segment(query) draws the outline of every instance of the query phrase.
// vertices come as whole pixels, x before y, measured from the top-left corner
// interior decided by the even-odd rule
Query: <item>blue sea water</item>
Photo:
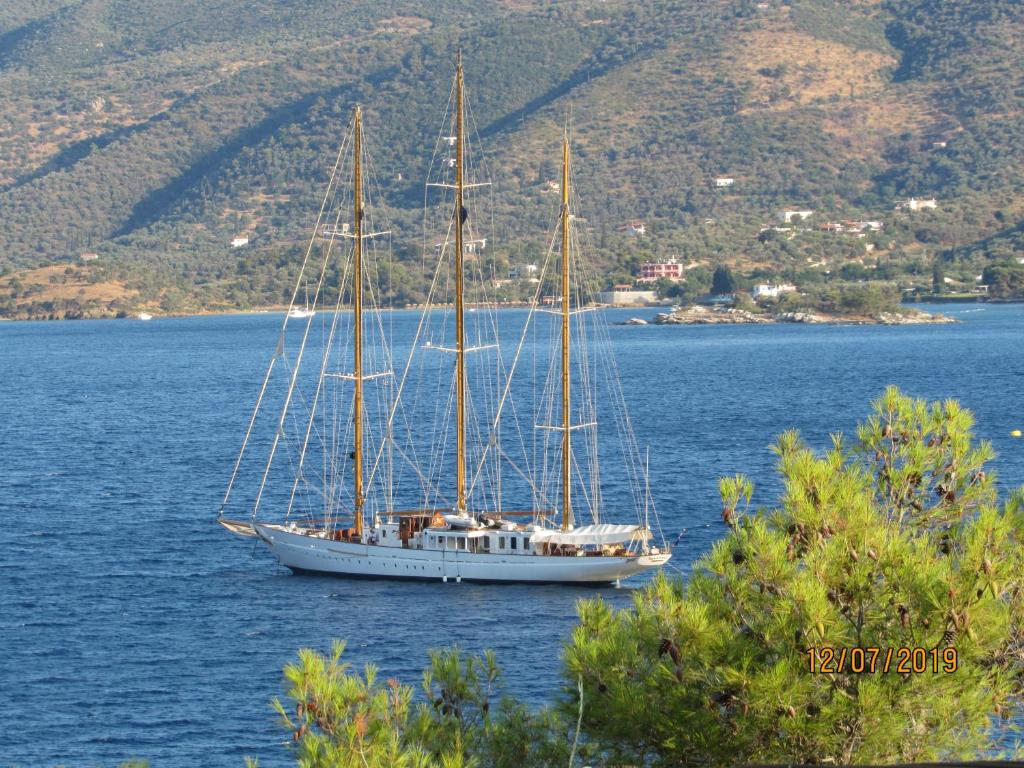
[[[262,550],[226,534],[214,520],[261,376],[278,336],[279,314],[126,321],[0,323],[0,765],[112,765],[131,756],[147,757],[157,766],[239,766],[247,754],[272,767],[289,763],[268,699],[282,692],[281,668],[302,645],[327,649],[332,638],[347,638],[349,661],[377,663],[384,672],[416,685],[430,647],[454,644],[497,651],[510,693],[540,703],[559,692],[559,645],[573,626],[575,601],[598,593],[617,604],[628,604],[631,590],[362,581],[291,575]],[[639,440],[651,448],[651,486],[666,534],[680,537],[674,563],[684,571],[722,533],[716,487],[718,476],[744,471],[758,483],[757,503],[771,504],[778,490],[769,443],[783,429],[798,427],[812,445],[825,446],[830,432],[849,432],[888,383],[931,399],[955,397],[976,413],[978,434],[992,441],[999,455],[995,465],[1004,487],[1024,484],[1024,442],[1008,435],[1024,425],[1024,305],[942,307],[963,322],[954,326],[862,327],[798,326],[612,327],[611,336]]]

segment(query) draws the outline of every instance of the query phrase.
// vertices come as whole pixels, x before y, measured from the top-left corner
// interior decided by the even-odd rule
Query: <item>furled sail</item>
[[[650,532],[642,529],[637,525],[609,524],[594,524],[580,527],[567,531],[542,529],[532,533],[531,540],[534,544],[547,543],[562,545],[569,544],[578,546],[611,544],[624,542],[637,538],[650,539]]]

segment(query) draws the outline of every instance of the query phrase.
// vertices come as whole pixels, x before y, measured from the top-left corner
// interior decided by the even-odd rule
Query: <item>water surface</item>
[[[0,324],[0,709],[0,765],[109,765],[136,754],[160,766],[237,766],[250,754],[269,766],[289,763],[267,701],[281,690],[281,668],[301,645],[327,649],[332,638],[346,638],[353,663],[372,662],[416,685],[429,648],[447,644],[496,649],[510,692],[537,702],[550,698],[559,686],[559,645],[573,626],[575,600],[600,593],[617,604],[627,604],[630,590],[357,581],[289,574],[260,549],[230,536],[213,523],[262,373],[278,337],[279,314],[153,320]],[[1010,430],[1024,427],[1020,393],[1024,363],[1024,305],[940,308],[962,319],[961,325],[908,327],[752,326],[613,327],[611,334],[638,438],[651,449],[652,490],[666,535],[679,540],[675,562],[684,571],[721,533],[716,477],[742,470],[758,482],[757,501],[769,505],[778,489],[769,444],[780,430],[797,427],[813,445],[825,446],[830,432],[851,430],[888,383],[930,399],[957,397],[978,416],[978,433],[994,442],[1002,485],[1024,484],[1024,440],[1012,440]]]

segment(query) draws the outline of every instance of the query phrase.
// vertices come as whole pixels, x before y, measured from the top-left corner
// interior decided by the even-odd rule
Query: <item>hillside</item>
[[[152,0],[8,0],[0,12],[0,313],[11,316],[96,315],[149,306],[174,311],[280,303],[353,103],[365,105],[368,139],[408,273],[395,301],[414,300],[418,291],[423,180],[449,89],[454,50],[465,50],[473,122],[487,151],[497,210],[493,258],[498,265],[529,258],[542,247],[555,202],[541,190],[556,174],[558,135],[571,104],[577,151],[576,171],[594,243],[611,281],[624,279],[643,258],[676,255],[700,264],[733,263],[742,273],[816,282],[840,274],[929,283],[936,260],[956,282],[967,284],[986,266],[1018,256],[1024,205],[1024,6],[1013,0],[789,0],[680,0],[543,3],[530,0],[389,0],[340,4],[323,0],[187,0],[173,5]],[[883,219],[885,228],[862,239],[822,232],[821,224],[848,219]],[[789,232],[761,231],[784,209],[814,210],[813,226]],[[78,262],[84,252],[99,256],[66,281],[38,269]],[[936,209],[895,213],[896,200],[936,197]],[[643,219],[648,234],[634,239],[618,230],[629,219]],[[240,233],[252,241],[244,250],[228,245]],[[717,176],[734,179],[729,187],[716,187]],[[85,292],[76,280],[106,288]]]

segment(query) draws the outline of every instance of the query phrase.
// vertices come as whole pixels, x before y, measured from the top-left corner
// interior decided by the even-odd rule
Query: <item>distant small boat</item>
[[[623,323],[625,325],[646,325],[649,323],[645,320],[637,317],[633,317]]]
[[[314,309],[309,305],[308,290],[308,283],[305,289],[305,299],[303,307],[293,306],[289,309],[288,318],[295,319],[304,319],[312,317],[316,314]]]
[[[153,319],[153,316],[150,314],[145,312],[141,312],[137,315],[137,319],[141,321],[149,321]]]

